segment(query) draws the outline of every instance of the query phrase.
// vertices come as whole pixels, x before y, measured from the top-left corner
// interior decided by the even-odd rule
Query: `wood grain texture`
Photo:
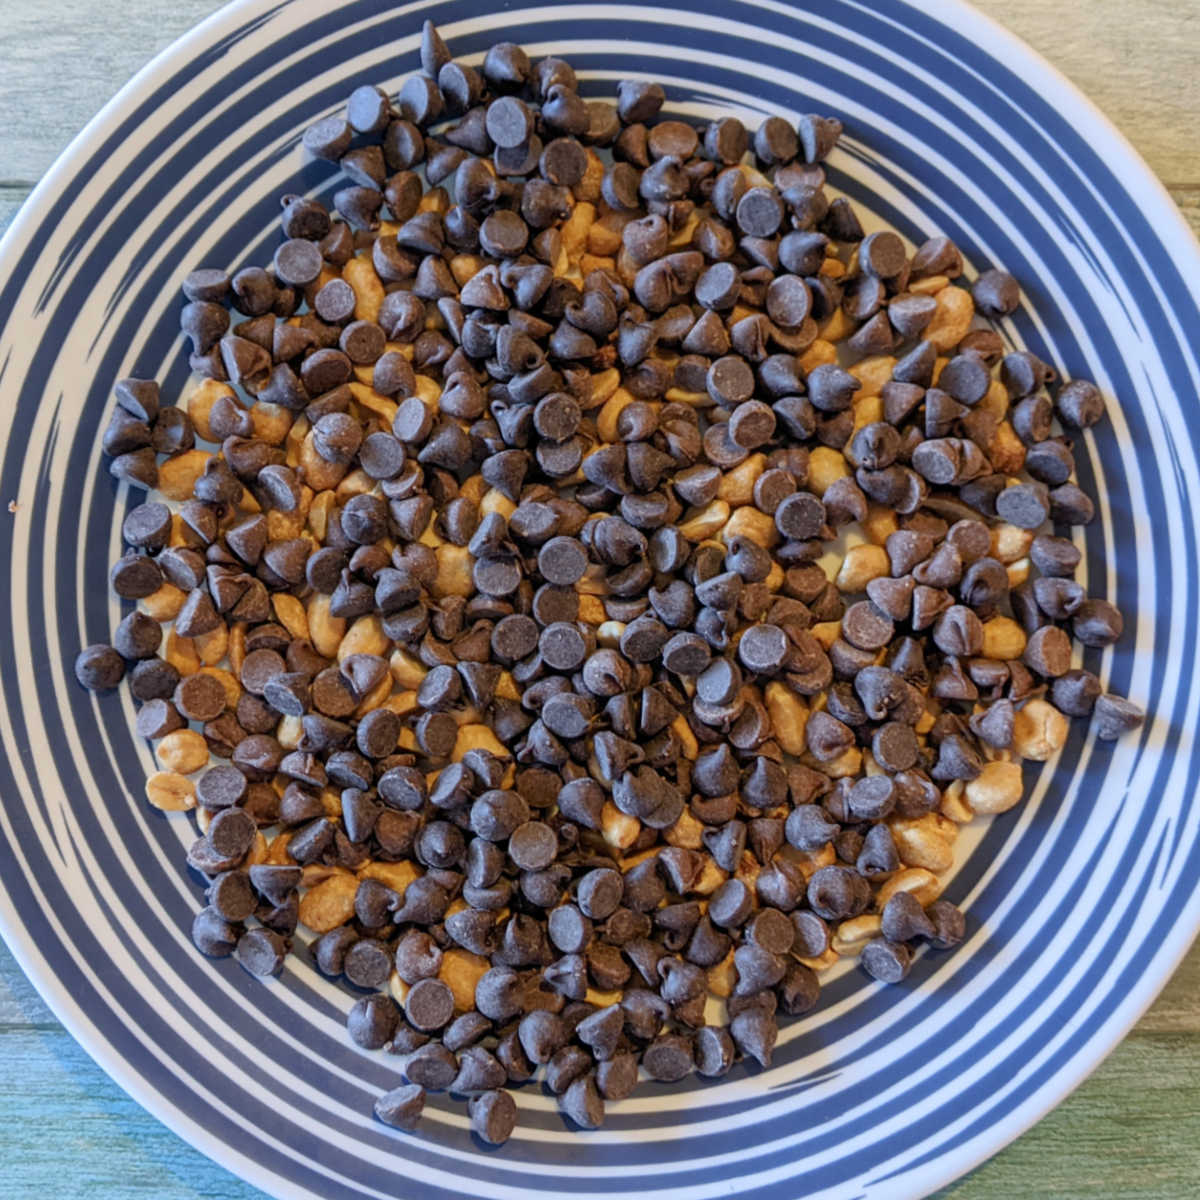
[[[1016,1197],[1069,1197],[1073,1200],[1191,1200],[1200,1176],[1200,949],[1196,946],[1153,1007],[1094,1075],[1048,1117],[985,1165],[938,1195],[938,1200],[1009,1200]],[[263,1196],[190,1148],[121,1092],[62,1028],[0,945],[0,1159],[5,1165],[4,1196],[26,1200],[53,1192],[62,1200],[252,1200]],[[1200,37],[1200,0],[1063,0],[979,0],[979,7],[1033,45],[1088,94],[1117,125],[1163,179],[1193,228],[1200,234],[1200,74],[1195,71],[1195,48]],[[113,6],[94,0],[49,0],[43,5],[0,0],[6,70],[0,74],[0,233],[57,154],[119,87],[154,54],[219,6],[212,0],[122,0],[119,23],[112,22]],[[46,79],[71,80],[71,87],[47,86]]]

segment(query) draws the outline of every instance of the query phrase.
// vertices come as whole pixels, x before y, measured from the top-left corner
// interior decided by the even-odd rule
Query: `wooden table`
[[[248,1200],[262,1196],[190,1148],[132,1101],[100,1070],[49,1013],[6,951],[0,945],[0,1155],[6,1180],[0,1191],[16,1200],[53,1195],[58,1199]],[[941,1194],[941,1200],[1023,1196],[1189,1198],[1200,1191],[1200,945],[1135,1030],[1083,1086],[1040,1124],[982,1167]],[[1195,68],[1200,36],[1200,0],[1063,0],[981,0],[979,6],[1017,33],[1062,70],[1114,120],[1168,187],[1195,229],[1200,230],[1200,76]],[[0,84],[0,231],[69,139],[133,73],[153,55],[217,7],[215,0],[123,0],[116,6],[96,0],[0,0],[5,65]]]

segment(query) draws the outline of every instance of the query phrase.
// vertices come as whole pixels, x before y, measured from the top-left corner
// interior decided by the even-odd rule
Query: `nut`
[[[223,623],[207,633],[196,635],[191,639],[201,664],[208,666],[214,666],[225,658],[228,647],[229,633],[227,626]]]
[[[736,537],[746,538],[762,546],[769,547],[774,546],[780,539],[772,518],[767,514],[748,503],[736,509],[720,529],[719,538],[727,544]],[[714,504],[724,503],[718,499]]]
[[[685,809],[678,820],[665,831],[665,841],[672,846],[694,850],[702,850],[703,844],[701,836],[704,826],[689,810]]]
[[[606,843],[615,849],[626,850],[637,840],[642,828],[640,821],[621,812],[610,801],[606,801],[601,812],[601,833]]]
[[[816,366],[836,363],[838,355],[836,347],[829,341],[823,338],[817,338],[799,358],[799,365],[806,374],[812,371]]]
[[[831,778],[852,777],[858,775],[862,768],[863,757],[862,752],[858,747],[851,747],[831,762],[824,763],[820,769]]]
[[[672,721],[670,728],[678,739],[680,743],[682,757],[693,761],[697,758],[699,751],[699,745],[698,740],[684,717],[680,715]]]
[[[447,543],[436,547],[437,574],[430,590],[437,599],[452,596],[468,597],[475,591],[472,575],[474,559],[466,547]]]
[[[294,750],[298,748],[303,732],[301,718],[296,716],[283,716],[276,727],[275,736],[284,750]]]
[[[334,489],[348,471],[347,465],[328,461],[317,452],[312,431],[308,430],[298,448],[296,465],[303,481],[315,492]]]
[[[998,426],[987,451],[988,457],[996,471],[1007,475],[1016,473],[1023,467],[1026,455],[1025,447],[1007,420],[1002,420]]]
[[[939,352],[945,353],[956,347],[969,330],[974,314],[974,303],[970,293],[966,289],[954,286],[947,286],[939,291],[935,297],[937,308],[931,321],[922,335],[925,340],[931,341]]]
[[[250,410],[254,432],[254,437],[272,446],[282,445],[293,423],[294,415],[291,411],[281,406],[258,400]]]
[[[679,531],[688,541],[699,542],[712,537],[727,524],[730,517],[730,507],[724,500],[715,499],[694,515],[679,525]]]
[[[979,776],[967,783],[964,790],[965,804],[970,812],[977,814],[995,814],[1009,811],[1020,801],[1023,791],[1022,769],[1018,763],[996,760],[985,764]]]
[[[821,956],[815,958],[799,957],[797,961],[815,971],[824,971],[836,965],[840,957],[831,945]]]
[[[158,489],[168,500],[183,501],[192,497],[193,487],[204,471],[205,465],[212,456],[206,450],[192,449],[168,457],[158,468]]]
[[[1066,717],[1048,702],[1039,698],[1035,698],[1028,701],[1014,716],[1013,739],[1012,750],[1021,757],[1037,761],[1046,761],[1060,749],[1066,740],[1068,725]]]
[[[459,762],[469,750],[478,749],[486,750],[500,758],[507,758],[510,752],[499,740],[489,726],[479,723],[470,723],[459,726],[451,757],[452,761]]]
[[[853,421],[853,428],[855,432],[869,424],[882,421],[884,418],[882,398],[876,394],[860,395],[852,403]]]
[[[338,873],[319,883],[304,894],[299,901],[299,921],[316,933],[325,933],[345,923],[354,915],[354,903],[359,881],[354,875],[347,873]]]
[[[902,891],[910,893],[924,907],[933,902],[940,895],[941,885],[936,875],[927,869],[917,867],[913,867],[897,872],[884,882],[876,896],[875,909],[881,912],[892,895]]]
[[[244,870],[254,865],[258,865],[265,862],[268,851],[268,844],[263,833],[259,831],[255,835],[253,843],[242,864]]]
[[[292,834],[288,832],[281,832],[274,837],[268,845],[266,856],[263,861],[271,865],[294,865],[294,861],[288,851],[288,847]]]
[[[476,987],[480,979],[490,969],[491,964],[487,959],[459,947],[452,947],[444,952],[437,977],[448,986],[453,994],[456,1011],[468,1011],[474,1008]]]
[[[1006,565],[1026,556],[1031,548],[1034,536],[1033,531],[1021,529],[1009,524],[1002,524],[993,528],[991,539],[991,556]]]
[[[831,947],[839,956],[857,956],[868,943],[880,934],[881,918],[878,914],[864,914],[844,921],[836,929],[831,940]]]
[[[372,711],[382,706],[392,693],[393,682],[389,674],[385,674],[378,684],[361,700],[355,711],[355,718],[360,719]]]
[[[342,277],[352,288],[356,297],[354,316],[356,320],[376,321],[385,293],[384,287],[377,274],[369,257],[357,256],[347,261],[342,270]]]
[[[953,864],[954,857],[951,843],[928,826],[918,823],[910,826],[892,829],[893,837],[901,862],[908,867],[923,868],[935,873],[947,871]]]
[[[418,688],[427,673],[426,669],[417,658],[397,646],[390,657],[389,664],[392,676],[398,686],[403,689],[410,690]]]
[[[840,592],[857,593],[865,590],[867,583],[876,578],[888,576],[890,572],[890,560],[884,548],[880,545],[867,543],[854,546],[847,551],[835,580],[836,585]]]
[[[912,294],[921,295],[935,295],[948,286],[950,280],[944,275],[932,275],[909,283],[907,290]]]
[[[862,383],[861,394],[868,396],[877,396],[884,385],[891,380],[893,368],[896,362],[895,357],[890,355],[875,355],[863,359],[849,369],[849,373]]]
[[[561,228],[562,242],[563,248],[569,258],[576,258],[585,250],[589,230],[595,221],[596,211],[595,206],[588,202],[578,202]]]
[[[732,949],[726,957],[707,972],[707,984],[708,990],[712,995],[723,998],[728,998],[732,994],[736,981],[736,970]]]
[[[309,635],[308,619],[303,603],[294,595],[284,592],[277,592],[272,597],[272,605],[277,619],[294,639],[308,639]]]
[[[717,497],[735,508],[752,503],[754,484],[764,471],[766,464],[766,456],[761,453],[755,453],[750,455],[741,463],[723,475],[718,488]]]
[[[770,719],[775,739],[784,753],[799,756],[806,752],[805,734],[808,718],[808,709],[802,698],[779,680],[767,683],[764,693],[764,700]]]
[[[403,899],[408,885],[420,876],[420,872],[412,862],[405,861],[401,862],[369,862],[357,871],[359,879],[369,878],[379,880],[396,892]]]
[[[974,817],[975,813],[966,801],[963,780],[954,780],[944,789],[939,808],[941,814],[958,824],[968,824]]]
[[[479,504],[481,516],[486,516],[492,513],[498,513],[506,519],[514,513],[516,504],[493,487],[484,493]]]
[[[842,453],[829,447],[818,446],[811,451],[809,461],[808,489],[818,496],[823,496],[828,487],[836,480],[847,476],[852,472]]]
[[[141,609],[158,622],[163,623],[173,620],[179,613],[186,598],[186,593],[171,583],[165,581],[154,593],[141,599],[139,603]]]
[[[728,876],[715,862],[711,857],[706,856],[700,876],[692,886],[693,892],[702,895],[710,895],[714,892],[727,880]]]
[[[330,613],[330,595],[314,592],[308,601],[307,616],[311,642],[318,653],[326,658],[335,658],[347,627],[345,618],[333,617]]]
[[[190,810],[196,807],[195,788],[191,780],[174,771],[161,771],[153,774],[146,780],[145,793],[147,800],[159,810],[173,812]]]
[[[1013,619],[1002,616],[995,616],[982,624],[983,635],[982,653],[984,657],[1000,660],[1008,660],[1019,659],[1024,652],[1027,639],[1023,628]]]
[[[209,378],[203,380],[189,395],[186,401],[186,410],[198,437],[203,441],[212,442],[216,441],[209,420],[211,411],[218,399],[227,398],[240,405],[236,392],[229,384]]]
[[[239,677],[246,656],[245,643],[247,624],[243,622],[236,622],[230,629],[228,655],[231,671]]]
[[[357,654],[383,656],[392,644],[383,630],[381,620],[377,614],[370,614],[357,619],[343,637],[336,656],[338,663],[342,663],[351,656]]]
[[[201,734],[193,730],[184,728],[173,731],[158,741],[154,749],[155,756],[163,770],[185,775],[190,774],[202,768],[209,761],[209,752],[207,744]]]
[[[827,652],[840,635],[841,621],[818,622],[808,630],[823,647]]]

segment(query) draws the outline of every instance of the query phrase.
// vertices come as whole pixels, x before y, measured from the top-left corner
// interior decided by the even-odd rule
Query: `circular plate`
[[[1,499],[16,505],[0,526],[8,625],[1,642],[0,923],[18,959],[74,1036],[149,1110],[218,1161],[277,1196],[350,1197],[723,1196],[910,1196],[933,1189],[992,1153],[1062,1099],[1121,1037],[1170,974],[1200,922],[1196,787],[1197,441],[1198,250],[1166,196],[1120,136],[1060,77],[995,26],[958,4],[669,0],[644,6],[353,2],[245,0],[222,10],[145,69],[74,142],[23,209],[0,250]],[[461,1104],[432,1099],[421,1137],[399,1134],[371,1120],[372,1098],[396,1080],[395,1060],[354,1050],[342,1032],[350,997],[318,977],[304,951],[269,985],[194,953],[186,931],[202,894],[182,863],[191,821],[152,812],[141,798],[151,756],[135,737],[129,697],[100,702],[74,685],[70,663],[79,645],[108,638],[121,613],[105,586],[129,496],[109,479],[98,450],[114,379],[131,374],[161,378],[167,397],[184,393],[187,373],[176,324],[180,281],[190,267],[269,262],[281,192],[332,193],[328,170],[303,160],[298,135],[364,81],[395,87],[415,64],[420,21],[435,19],[458,55],[476,63],[489,42],[506,38],[571,60],[588,95],[611,95],[619,77],[644,75],[666,82],[670,110],[691,116],[836,113],[848,131],[831,163],[831,183],[914,240],[941,231],[961,245],[972,270],[1003,264],[1024,282],[1024,305],[1002,331],[1071,375],[1094,377],[1109,398],[1111,419],[1080,440],[1080,482],[1101,501],[1084,543],[1089,584],[1128,614],[1122,644],[1084,661],[1151,711],[1144,729],[1115,746],[1095,742],[1079,722],[1057,763],[1029,773],[1030,801],[964,838],[948,897],[968,909],[970,937],[956,954],[921,954],[906,985],[888,989],[849,969],[827,981],[820,1009],[785,1028],[770,1071],[739,1067],[719,1085],[646,1085],[595,1134],[567,1135],[551,1097],[523,1088],[519,1134],[500,1152],[471,1139]]]

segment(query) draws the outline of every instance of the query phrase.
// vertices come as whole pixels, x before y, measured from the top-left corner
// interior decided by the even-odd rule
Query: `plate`
[[[73,143],[25,206],[0,248],[0,378],[3,382],[0,551],[9,602],[1,647],[0,925],[16,956],[67,1028],[134,1097],[199,1149],[276,1197],[350,1197],[725,1196],[911,1196],[932,1190],[997,1150],[1061,1099],[1120,1039],[1171,973],[1200,924],[1200,852],[1193,731],[1197,728],[1197,396],[1200,256],[1178,213],[1131,148],[1063,79],[996,26],[959,4],[662,0],[655,5],[412,3],[245,0],[223,9],[143,70]],[[1024,303],[1003,333],[1113,398],[1109,420],[1081,439],[1080,481],[1101,503],[1083,542],[1090,590],[1114,600],[1128,617],[1122,643],[1084,662],[1150,711],[1145,728],[1115,746],[1095,742],[1078,722],[1058,762],[1029,774],[1030,801],[967,835],[947,897],[967,907],[971,935],[956,954],[921,954],[906,986],[886,989],[849,968],[827,983],[819,1010],[785,1029],[771,1070],[740,1067],[718,1085],[645,1085],[594,1134],[567,1136],[551,1097],[523,1088],[519,1134],[499,1152],[471,1139],[462,1105],[431,1101],[421,1137],[390,1131],[370,1118],[372,1098],[396,1079],[394,1059],[353,1049],[341,1026],[352,997],[321,979],[302,954],[266,986],[231,962],[201,962],[186,934],[202,893],[182,864],[191,822],[154,813],[141,798],[151,756],[133,734],[130,698],[100,702],[74,685],[70,664],[79,645],[107,639],[121,614],[105,583],[130,497],[109,479],[98,449],[115,378],[152,375],[177,397],[187,382],[177,323],[179,283],[189,267],[269,262],[281,192],[331,193],[328,171],[303,159],[297,137],[362,82],[398,83],[415,65],[419,23],[428,15],[469,62],[502,37],[573,61],[588,95],[612,95],[618,78],[642,75],[666,82],[671,111],[692,116],[836,113],[848,130],[830,165],[833,184],[912,239],[942,231],[961,245],[973,271],[1000,264],[1023,281]]]

